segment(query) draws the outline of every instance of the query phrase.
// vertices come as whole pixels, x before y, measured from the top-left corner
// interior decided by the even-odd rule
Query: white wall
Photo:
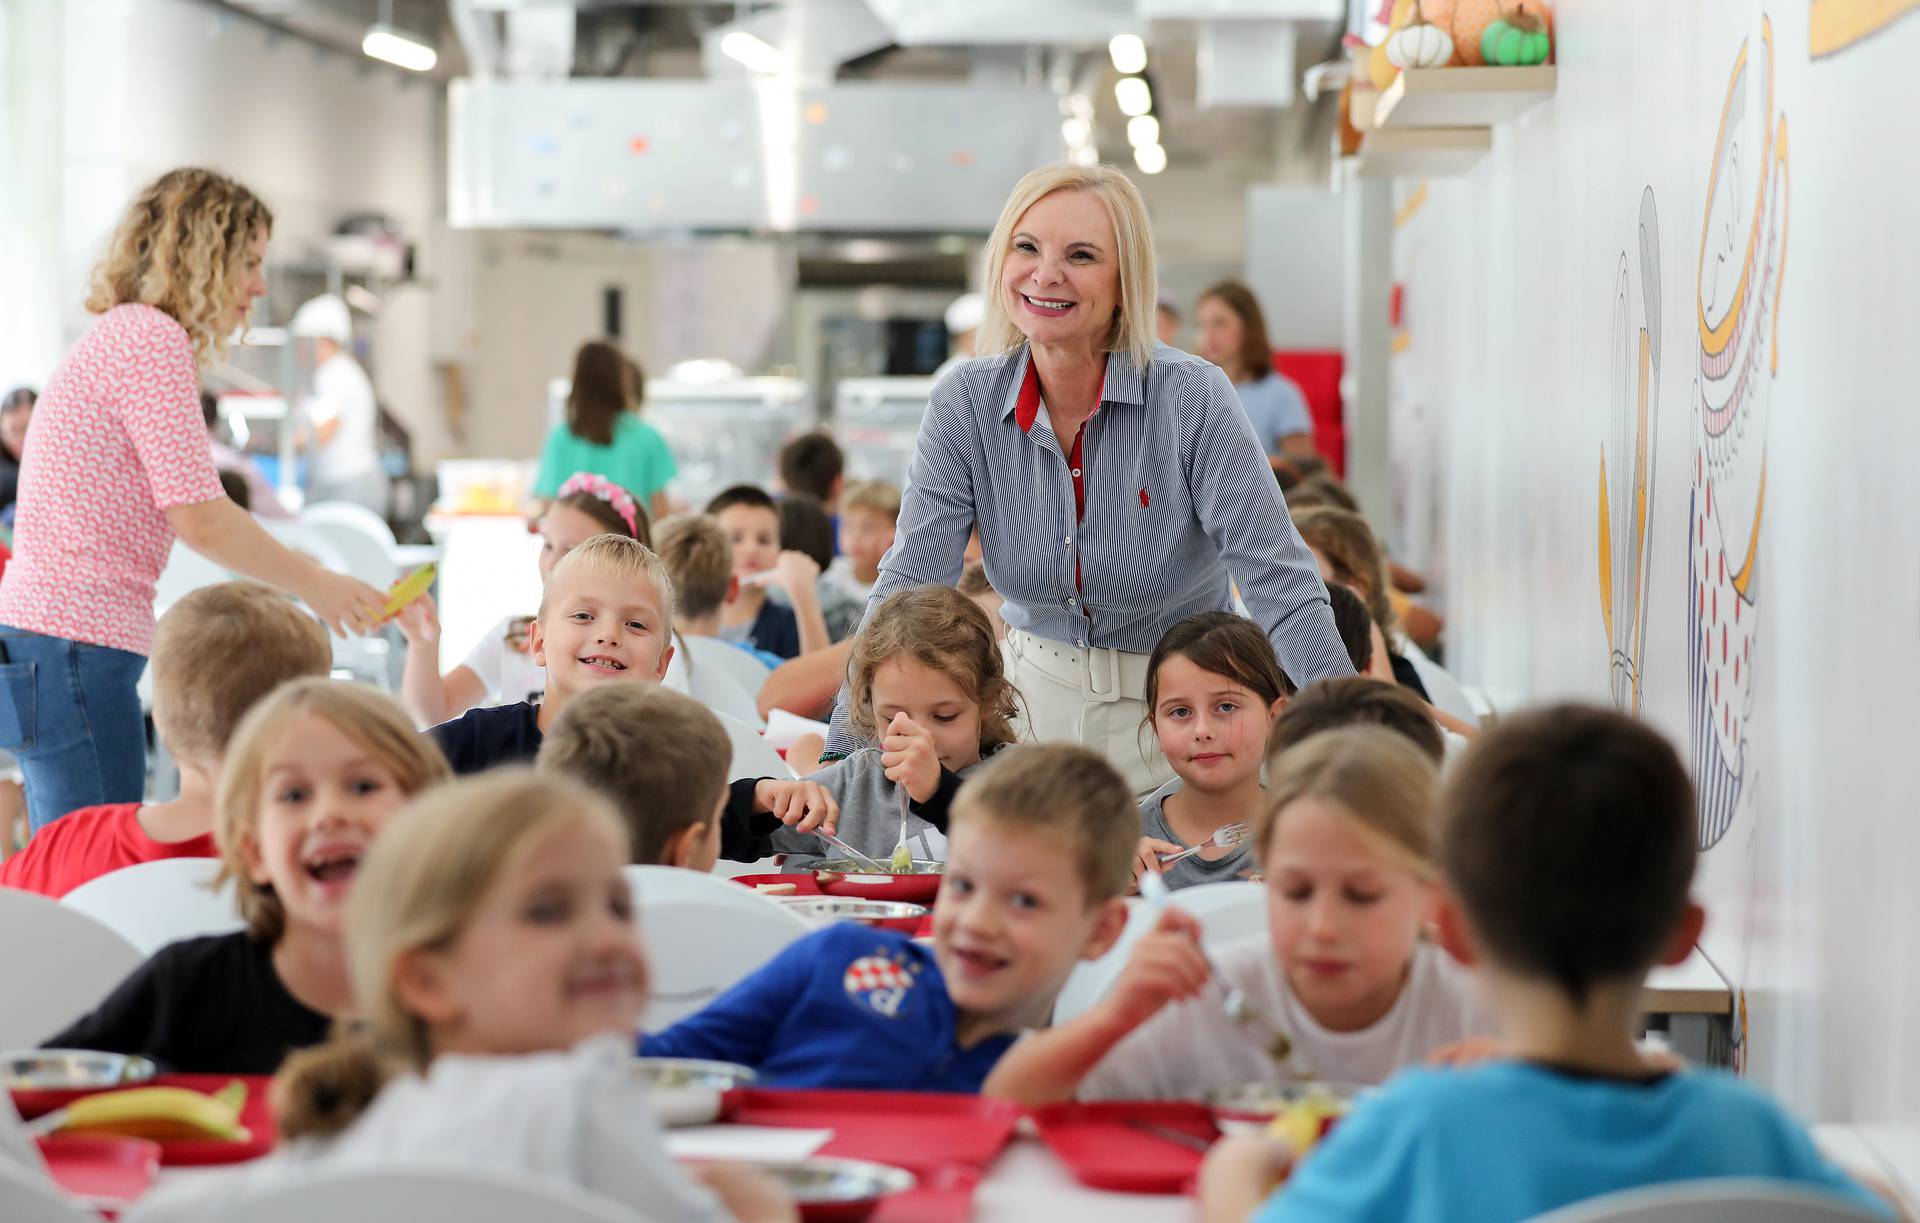
[[[260,194],[276,216],[269,266],[312,259],[337,220],[351,212],[384,212],[423,245],[421,273],[432,277],[440,168],[437,85],[381,68],[359,55],[326,51],[194,0],[68,0],[57,8],[65,31],[45,38],[36,53],[61,64],[58,105],[47,117],[60,133],[61,214],[38,228],[60,253],[59,286],[63,349],[84,328],[85,279],[115,221],[137,188],[171,167],[200,163],[233,175]],[[391,293],[373,334],[375,381],[382,398],[415,432],[429,453],[438,446],[428,287],[407,285]],[[27,10],[42,0],[9,0]]]
[[[1911,376],[1920,184],[1911,66],[1920,60],[1920,16],[1817,59],[1809,55],[1809,4],[1752,0],[1566,0],[1557,6],[1559,96],[1495,138],[1494,153],[1468,177],[1402,187],[1395,262],[1408,291],[1405,349],[1392,368],[1398,471],[1436,491],[1437,521],[1405,501],[1396,535],[1426,539],[1449,581],[1452,661],[1506,704],[1552,698],[1619,699],[1676,738],[1703,785],[1701,891],[1712,912],[1705,948],[1744,992],[1747,1071],[1810,1117],[1860,1122],[1911,1189],[1920,1184],[1920,967],[1908,950],[1920,907],[1911,879],[1920,851],[1912,681],[1920,662],[1920,494],[1909,471],[1920,440]],[[1641,388],[1647,401],[1645,548],[1632,546]],[[1817,21],[1875,7],[1855,0],[1812,0]],[[1768,96],[1763,20],[1770,17],[1775,81]],[[1602,500],[1609,506],[1613,548],[1600,546]],[[1613,585],[1611,644],[1600,591]],[[1746,74],[1729,90],[1744,45]]]
[[[1342,344],[1346,268],[1344,258],[1345,204],[1341,197],[1325,187],[1264,185],[1251,188],[1247,194],[1245,247],[1246,281],[1260,300],[1272,343],[1282,349],[1339,349]]]

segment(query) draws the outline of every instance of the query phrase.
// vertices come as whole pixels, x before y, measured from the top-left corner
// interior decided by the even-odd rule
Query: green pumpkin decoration
[[[1504,14],[1485,29],[1481,42],[1482,55],[1487,64],[1505,66],[1531,66],[1545,63],[1550,53],[1550,37],[1541,18],[1522,9]]]

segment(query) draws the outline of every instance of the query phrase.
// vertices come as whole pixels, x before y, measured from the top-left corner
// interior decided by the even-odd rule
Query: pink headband
[[[639,537],[636,503],[627,491],[611,481],[597,474],[583,471],[568,478],[558,490],[557,498],[563,498],[574,493],[584,493],[608,503],[626,524],[632,537]]]

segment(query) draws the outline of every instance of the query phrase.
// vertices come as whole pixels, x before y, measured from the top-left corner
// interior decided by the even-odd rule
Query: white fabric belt
[[[1087,702],[1111,702],[1123,699],[1144,700],[1150,655],[1102,647],[1077,647],[1065,645],[1021,630],[1009,631],[1007,642],[1014,657],[1048,677],[1068,687],[1077,687]]]

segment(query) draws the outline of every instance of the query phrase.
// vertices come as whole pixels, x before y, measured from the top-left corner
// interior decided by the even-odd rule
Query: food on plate
[[[907,874],[914,873],[914,865],[911,847],[903,841],[894,850],[889,864],[893,873],[898,874]]]
[[[1274,1117],[1267,1129],[1268,1136],[1285,1141],[1292,1149],[1296,1159],[1305,1155],[1333,1126],[1348,1110],[1351,1102],[1318,1089],[1308,1092]]]
[[[245,1084],[236,1079],[212,1095],[179,1087],[144,1087],[104,1093],[78,1099],[62,1109],[58,1133],[105,1133],[148,1139],[210,1139],[239,1142],[249,1141],[251,1134],[238,1120],[248,1092]]]

